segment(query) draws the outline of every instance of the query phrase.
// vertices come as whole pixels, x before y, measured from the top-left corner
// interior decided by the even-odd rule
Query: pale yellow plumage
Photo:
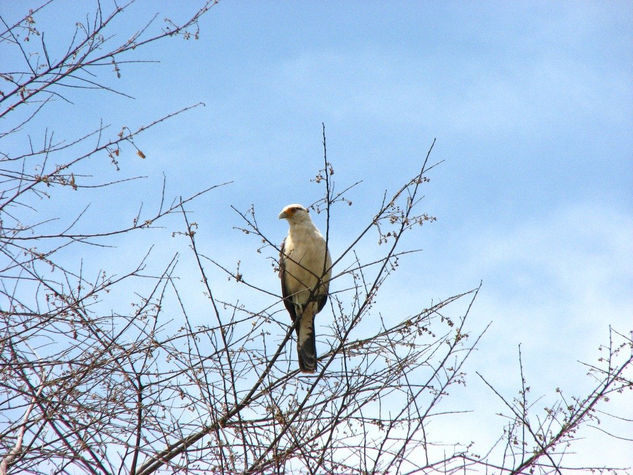
[[[302,205],[290,205],[285,207],[279,215],[279,219],[286,219],[289,224],[289,232],[282,245],[282,252],[280,258],[280,274],[284,303],[293,320],[300,319],[297,328],[297,344],[300,369],[305,372],[313,372],[316,368],[316,356],[314,322],[314,317],[324,306],[327,298],[331,273],[331,260],[324,238],[312,222],[307,210]]]

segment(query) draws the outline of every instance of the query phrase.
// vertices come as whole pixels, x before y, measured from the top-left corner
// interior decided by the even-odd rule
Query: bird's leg
[[[297,336],[298,337],[299,337],[301,322],[302,316],[304,312],[304,307],[303,305],[298,303],[294,303],[296,318],[300,321],[293,321],[294,326],[295,324],[295,329]]]

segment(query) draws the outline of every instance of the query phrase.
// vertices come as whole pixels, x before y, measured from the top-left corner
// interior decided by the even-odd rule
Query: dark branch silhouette
[[[283,306],[276,274],[281,236],[271,236],[259,224],[275,217],[258,216],[255,204],[247,210],[235,209],[234,222],[226,225],[256,240],[256,262],[271,272],[264,278],[248,275],[240,269],[241,257],[223,254],[198,238],[197,231],[207,224],[192,221],[192,210],[203,195],[210,196],[227,182],[169,200],[164,179],[150,211],[141,203],[125,225],[87,222],[91,190],[96,189],[107,199],[121,185],[142,176],[107,178],[104,169],[121,173],[118,161],[125,152],[144,158],[142,138],[147,129],[170,124],[199,103],[133,127],[99,124],[70,138],[58,138],[53,130],[43,129],[35,142],[27,132],[40,113],[54,103],[69,108],[78,89],[129,97],[109,82],[135,64],[144,46],[171,38],[196,39],[199,19],[217,2],[203,2],[182,22],[167,20],[157,32],[155,15],[118,43],[114,20],[128,14],[131,2],[106,8],[98,1],[92,14],[79,21],[65,48],[56,52],[38,27],[38,16],[56,1],[50,0],[14,21],[0,17],[0,50],[10,50],[17,62],[0,74],[0,111],[5,131],[0,133],[0,256],[0,473],[77,473],[146,475],[157,471],[172,473],[461,473],[468,471],[508,473],[564,473],[573,470],[626,470],[616,467],[571,467],[566,459],[580,427],[597,427],[606,401],[632,389],[631,337],[611,329],[603,360],[586,366],[596,385],[588,395],[572,397],[557,389],[554,402],[540,413],[533,402],[519,352],[520,387],[517,398],[502,394],[481,369],[469,380],[469,358],[487,332],[472,333],[471,312],[482,285],[440,300],[423,302],[409,315],[380,304],[391,300],[383,284],[398,277],[399,264],[419,250],[403,247],[404,235],[421,232],[436,219],[423,208],[422,192],[436,164],[431,159],[435,140],[421,156],[420,165],[394,190],[355,194],[362,182],[358,177],[334,178],[335,164],[328,156],[325,129],[322,125],[323,161],[311,182],[322,188],[322,198],[310,205],[332,251],[333,217],[358,200],[376,204],[373,213],[357,215],[356,232],[338,242],[332,260],[329,303],[316,320],[319,350],[317,372],[308,376],[297,371],[293,344],[294,328]],[[454,424],[461,412],[471,410],[467,401],[455,401],[450,410],[443,405],[466,380],[482,381],[506,408],[498,442],[483,454],[476,454],[456,435],[453,441],[438,440],[434,424]],[[147,249],[134,260],[124,259],[117,237],[147,236]],[[110,252],[107,267],[94,273],[74,251]],[[155,252],[152,243],[157,230],[183,246],[165,258]],[[81,207],[74,217],[41,205],[58,202],[70,190]],[[24,148],[16,152],[1,147],[9,137],[19,138]],[[218,291],[217,275],[229,281],[234,293]],[[603,437],[631,438],[600,426]],[[361,244],[375,251],[371,259],[362,259]],[[90,162],[94,175],[87,176],[80,165]]]

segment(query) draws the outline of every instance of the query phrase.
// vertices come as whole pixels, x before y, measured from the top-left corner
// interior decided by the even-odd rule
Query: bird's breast
[[[326,246],[324,240],[320,234],[315,235],[311,235],[307,233],[294,234],[290,233],[287,239],[285,251],[286,257],[285,262],[286,284],[290,293],[300,298],[300,294],[308,293],[303,297],[307,298],[311,289],[313,289],[323,274],[324,268],[327,270],[329,266],[329,258],[326,263]]]

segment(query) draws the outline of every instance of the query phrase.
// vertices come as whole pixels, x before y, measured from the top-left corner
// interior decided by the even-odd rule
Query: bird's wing
[[[279,276],[281,280],[282,294],[284,304],[291,317],[293,322],[294,322],[296,318],[295,307],[290,297],[291,293],[288,288],[286,268],[286,260],[285,249],[286,239],[284,239],[281,245],[279,263]]]
[[[326,272],[322,279],[321,285],[319,289],[320,293],[315,296],[317,303],[317,308],[316,313],[318,313],[322,310],[325,305],[327,301],[329,290],[329,282],[331,275],[331,265],[332,267],[331,258],[329,252],[326,247],[326,259],[325,268]]]

